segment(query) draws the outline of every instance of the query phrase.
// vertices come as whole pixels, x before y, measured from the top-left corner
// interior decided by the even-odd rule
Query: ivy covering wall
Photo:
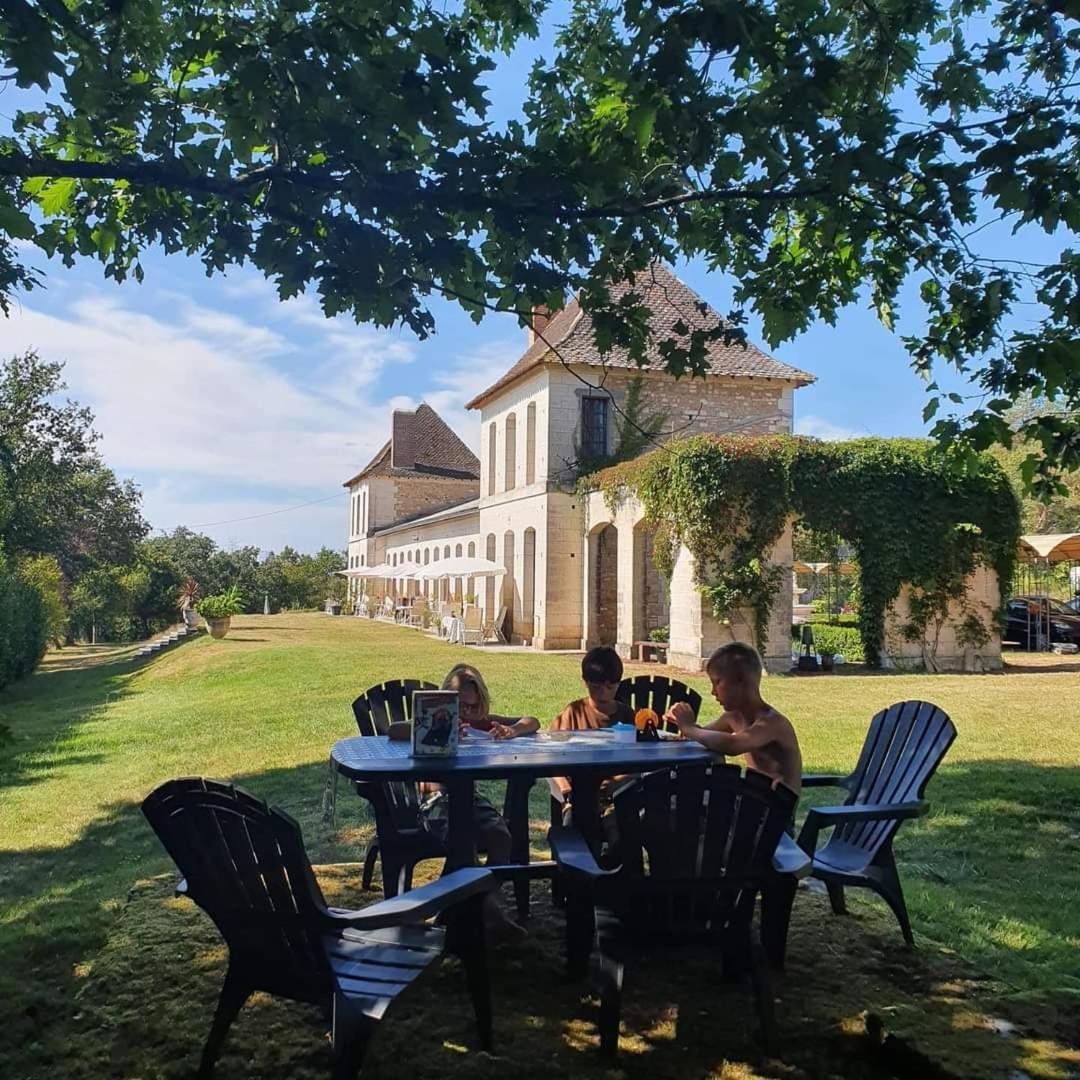
[[[630,494],[642,501],[646,520],[656,531],[656,561],[660,570],[669,575],[681,544],[695,556],[698,586],[719,620],[726,621],[738,608],[751,609],[758,648],[765,642],[771,609],[786,569],[766,560],[790,518],[799,517],[813,530],[836,532],[853,547],[861,576],[860,631],[868,664],[879,666],[887,611],[905,584],[911,587],[909,620],[902,633],[916,641],[933,621],[944,619],[955,602],[964,612],[960,636],[973,643],[989,638],[990,630],[977,612],[963,609],[967,578],[981,564],[994,571],[1005,588],[1012,577],[1020,532],[1020,506],[1006,475],[990,456],[955,458],[927,440],[870,438],[828,443],[795,436],[698,436],[671,443],[649,454],[584,478],[584,490],[601,490],[612,508]]]

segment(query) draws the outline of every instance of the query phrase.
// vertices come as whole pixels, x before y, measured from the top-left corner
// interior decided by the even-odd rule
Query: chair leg
[[[468,988],[476,1016],[479,1047],[490,1052],[492,1045],[492,1010],[489,971],[483,913],[484,902],[489,894],[484,894],[470,899],[447,912],[448,949],[460,957],[465,968]]]
[[[227,1035],[229,1028],[251,993],[251,988],[246,982],[238,978],[230,967],[226,975],[210,1030],[205,1043],[198,1072],[199,1080],[206,1080],[213,1075],[214,1067]]]
[[[624,968],[623,958],[608,945],[600,951],[598,962],[598,971],[600,986],[600,1043],[601,1051],[604,1055],[613,1057],[617,1054],[620,1023]]]
[[[754,943],[751,950],[751,975],[756,1008],[761,1026],[762,1045],[766,1055],[773,1056],[776,1040],[775,1009],[765,949],[759,944]]]
[[[402,889],[402,880],[405,875],[405,866],[400,862],[389,856],[384,848],[381,852],[381,860],[384,896],[387,900],[396,897]]]
[[[826,885],[832,909],[834,914],[841,915],[847,912],[844,896],[844,889],[841,884],[831,881],[826,881]]]
[[[345,1016],[335,1002],[333,1037],[334,1062],[332,1076],[334,1080],[356,1080],[376,1025],[369,1018],[362,1016]]]
[[[900,926],[905,943],[910,947],[914,947],[914,939],[898,873],[890,848],[884,857],[880,857],[879,867],[881,871],[882,879],[879,883],[871,883],[871,887],[882,896],[893,912]]]
[[[768,880],[762,892],[761,933],[764,947],[771,967],[776,970],[783,971],[790,921],[798,884],[793,875],[774,874]]]
[[[376,864],[379,858],[379,845],[377,840],[372,840],[369,844],[365,855],[362,879],[362,887],[365,891],[371,888]]]
[[[399,888],[399,893],[407,892],[411,890],[413,881],[413,873],[416,864],[408,859],[402,866]]]
[[[566,892],[566,908],[565,923],[567,962],[567,976],[572,979],[583,979],[588,973],[589,960],[595,935],[595,911],[591,896],[575,887]]]

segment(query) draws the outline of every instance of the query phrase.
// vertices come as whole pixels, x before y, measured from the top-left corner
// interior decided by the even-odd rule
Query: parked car
[[[1023,649],[1040,641],[1045,642],[1049,633],[1049,643],[1068,643],[1080,646],[1080,613],[1061,602],[1043,597],[1029,597],[1022,596],[1009,599],[1003,640],[1018,643]],[[1034,637],[1034,642],[1029,642],[1029,636]]]

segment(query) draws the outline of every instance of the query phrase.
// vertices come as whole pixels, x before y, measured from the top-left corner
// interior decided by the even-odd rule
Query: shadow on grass
[[[912,954],[877,904],[858,904],[850,918],[833,918],[820,896],[802,890],[795,909],[787,973],[774,983],[780,1027],[780,1061],[764,1060],[757,1049],[755,1013],[748,988],[720,983],[712,955],[691,950],[645,953],[628,964],[622,1055],[615,1070],[596,1054],[596,1005],[584,988],[562,981],[562,921],[540,886],[534,891],[535,911],[528,940],[491,956],[496,1013],[496,1053],[473,1053],[473,1026],[460,970],[451,963],[391,1013],[374,1045],[364,1078],[553,1076],[722,1078],[765,1077],[1004,1077],[1013,1069],[1035,1076],[1069,1076],[1080,1060],[1069,1047],[1070,996],[1051,992],[1021,1008],[986,970],[1008,970],[1007,953],[1018,950],[1034,965],[1066,965],[1070,955],[1049,945],[1078,914],[1003,884],[999,872],[1017,833],[1027,837],[1022,874],[1071,875],[1059,831],[1036,826],[1050,820],[1068,823],[1080,769],[1044,769],[1016,762],[976,762],[943,770],[930,793],[948,812],[901,836],[901,865],[922,947]],[[58,849],[0,852],[0,893],[9,907],[0,925],[0,991],[7,1000],[0,1055],[19,1078],[180,1077],[192,1076],[223,974],[225,952],[212,925],[191,903],[171,897],[176,873],[134,803],[112,804],[74,843]],[[354,863],[319,872],[331,903],[360,907],[377,897],[358,891],[360,841],[369,831],[359,800],[340,790],[338,826],[321,821],[324,761],[234,778],[236,782],[299,819],[313,863]],[[316,1010],[259,997],[240,1015],[218,1075],[306,1080],[329,1075],[324,1022]],[[966,951],[948,952],[932,947],[923,928],[944,917],[924,885],[947,889],[962,918],[982,919],[970,929],[1022,918],[1043,936],[1045,954],[991,934],[974,968]],[[868,1035],[866,1014],[882,1019],[893,1041]],[[1001,817],[993,832],[962,819],[991,812]],[[1009,1038],[998,1034],[992,1021],[1004,1019],[1016,1026]],[[1002,851],[986,841],[1003,829]]]

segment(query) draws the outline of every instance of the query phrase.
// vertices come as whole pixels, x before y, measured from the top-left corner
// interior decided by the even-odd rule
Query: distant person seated
[[[685,702],[675,703],[667,712],[664,719],[675,723],[684,737],[697,741],[710,750],[728,756],[743,755],[748,766],[777,780],[797,794],[801,793],[802,773],[802,757],[797,735],[789,720],[765,702],[760,693],[763,664],[756,650],[746,644],[733,642],[714,651],[707,662],[706,671],[711,681],[713,696],[725,710],[720,718],[701,727],[697,724],[692,708]]]

